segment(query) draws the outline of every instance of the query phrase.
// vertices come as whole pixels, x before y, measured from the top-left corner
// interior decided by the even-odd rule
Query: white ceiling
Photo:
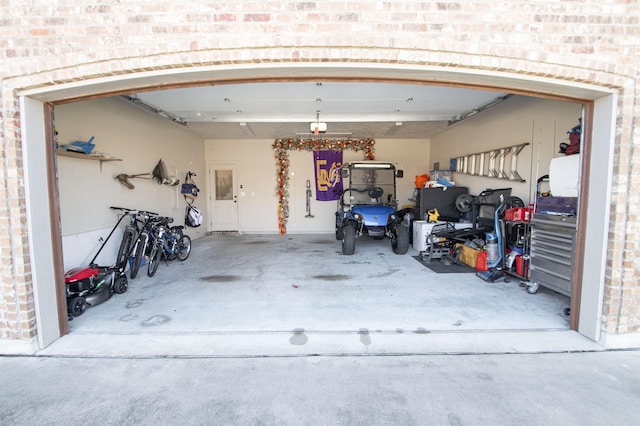
[[[186,123],[188,129],[205,139],[249,139],[310,138],[314,136],[310,129],[310,123],[320,122],[327,123],[327,133],[320,133],[318,137],[335,138],[396,138],[401,139],[430,138],[446,129],[450,121],[501,98],[507,93],[451,87],[408,84],[336,82],[288,82],[215,85],[137,93],[129,96],[143,102],[151,109],[174,117]]]

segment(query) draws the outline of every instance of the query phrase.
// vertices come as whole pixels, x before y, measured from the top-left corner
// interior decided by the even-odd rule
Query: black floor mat
[[[420,256],[411,256],[416,260],[423,265],[434,272],[439,273],[475,273],[476,269],[462,263],[458,264],[452,264],[448,265],[443,263],[438,259],[423,262]]]

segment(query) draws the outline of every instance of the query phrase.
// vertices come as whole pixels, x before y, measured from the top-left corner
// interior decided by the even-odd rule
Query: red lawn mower
[[[138,211],[117,207],[110,208],[124,212],[91,261],[87,267],[74,268],[65,273],[68,317],[70,321],[75,317],[82,315],[87,308],[104,302],[110,298],[113,293],[119,294],[126,293],[128,286],[128,281],[125,274],[126,260],[129,256],[124,257],[124,261],[112,266],[98,266],[95,262],[98,256],[123,219],[130,214],[134,214]]]

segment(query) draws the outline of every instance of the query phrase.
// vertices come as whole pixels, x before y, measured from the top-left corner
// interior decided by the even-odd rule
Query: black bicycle
[[[148,273],[148,277],[154,277],[161,259],[170,260],[176,259],[183,261],[189,257],[191,249],[191,238],[183,233],[184,226],[168,226],[173,222],[173,218],[167,217],[162,217],[153,223],[151,235],[153,239],[149,256]]]
[[[117,256],[117,264],[126,264],[130,257],[134,256],[140,244],[140,237],[150,221],[159,215],[151,211],[137,210],[111,206],[111,209],[120,211],[125,215],[130,216],[130,222],[125,227],[122,239]],[[140,265],[133,262],[131,266],[130,277],[135,279]]]
[[[156,240],[157,231],[157,227],[163,224],[168,219],[165,217],[157,216],[151,218],[145,222],[139,236],[137,245],[132,255],[133,258],[131,268],[130,274],[132,278],[136,277],[141,266],[150,259],[152,250]]]

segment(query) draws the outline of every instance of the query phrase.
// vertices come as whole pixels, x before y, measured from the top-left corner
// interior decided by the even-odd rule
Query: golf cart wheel
[[[128,281],[125,275],[121,275],[121,276],[117,278],[115,282],[113,287],[113,291],[117,294],[122,294],[126,292],[128,288]]]
[[[77,317],[83,314],[87,307],[87,303],[85,298],[80,296],[72,299],[68,307],[69,312],[73,317]]]
[[[532,283],[527,285],[527,292],[530,294],[536,294],[539,289],[539,285],[536,281],[536,283]]]
[[[401,225],[396,226],[396,231],[391,241],[393,253],[401,255],[407,253],[409,246],[409,236],[407,228]]]
[[[348,225],[343,228],[344,234],[342,241],[342,251],[343,255],[353,255],[355,251],[355,242],[356,236],[355,227],[351,225]]]
[[[336,223],[335,232],[336,240],[342,240],[344,237],[344,229],[341,223],[337,223],[339,222],[337,220]]]

